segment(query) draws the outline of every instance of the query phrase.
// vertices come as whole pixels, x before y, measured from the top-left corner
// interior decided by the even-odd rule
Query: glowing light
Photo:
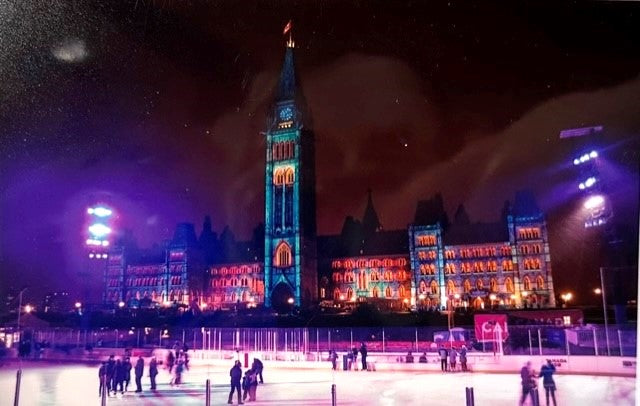
[[[94,237],[98,238],[103,237],[109,234],[112,230],[108,227],[105,225],[100,223],[96,223],[96,224],[91,225],[88,230]]]
[[[81,308],[82,305],[81,302],[76,302],[75,304],[75,308],[77,309]]]
[[[89,258],[94,258],[94,254],[92,253],[90,253],[89,256]]]
[[[584,183],[580,183],[578,187],[579,187],[580,190],[584,190],[586,186],[585,185]]]
[[[121,301],[118,303],[119,308],[123,308],[125,306],[125,302]]]
[[[291,305],[294,304],[294,300],[293,298],[289,298],[287,301],[287,303]],[[341,300],[344,300],[344,298],[345,297],[341,296]]]
[[[578,165],[580,164],[580,160],[577,158],[575,159],[574,159],[573,163],[574,165]]]
[[[201,309],[203,310],[207,308],[207,304],[206,303],[202,303],[200,306]]]
[[[602,292],[603,291],[599,288],[595,288],[594,291],[595,294],[600,295]]]
[[[103,240],[101,244],[104,248],[105,247],[109,246],[109,241],[105,240],[104,241]]]
[[[34,309],[34,307],[28,304],[24,306],[24,309],[25,313],[31,313]]]
[[[588,188],[594,185],[597,181],[595,177],[589,177],[585,182],[585,186]]]
[[[601,195],[595,195],[590,197],[586,200],[584,204],[584,208],[589,209],[594,209],[599,207],[603,205],[604,203],[604,197]]]
[[[520,294],[524,297],[527,297],[528,296],[528,292],[526,291],[524,291]]]
[[[406,304],[410,303],[409,302],[409,299],[406,298],[402,301]]]
[[[561,298],[562,298],[564,302],[569,302],[571,300],[573,296],[571,292],[568,292],[563,294],[562,293]]]
[[[102,258],[108,258],[108,253],[107,255],[106,253],[102,255]]]
[[[595,150],[590,152],[589,157],[593,159],[593,158],[597,158],[598,157],[598,153]]]
[[[491,294],[489,297],[491,301],[492,300],[493,301],[497,299],[497,296],[495,294]]]
[[[423,294],[419,294],[419,296],[418,296],[420,300],[424,300],[425,299],[425,295]]]
[[[80,39],[75,38],[73,39],[67,39],[51,49],[51,52],[56,59],[62,62],[71,63],[76,63],[84,61],[88,55],[87,49],[84,41]]]
[[[456,293],[455,295],[454,293],[454,297],[457,301],[457,299],[460,299],[460,294]]]
[[[511,294],[510,297],[510,299],[515,300],[517,298],[515,294]]]

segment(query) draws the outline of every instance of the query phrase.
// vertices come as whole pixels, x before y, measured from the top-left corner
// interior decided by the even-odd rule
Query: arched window
[[[276,267],[287,267],[291,266],[291,250],[289,246],[286,242],[281,242],[277,247],[275,256],[274,261]]]
[[[387,286],[385,290],[385,297],[387,298],[391,298],[392,296],[392,291],[391,287]]]
[[[384,280],[387,281],[393,281],[393,275],[391,271],[387,270],[384,273]]]
[[[452,295],[456,293],[456,289],[455,284],[453,280],[449,280],[447,283],[447,295]]]
[[[484,285],[482,279],[478,278],[476,281],[476,288],[479,290],[483,289]]]
[[[465,279],[463,283],[463,289],[465,293],[469,293],[471,290],[471,283],[469,279]]]
[[[541,290],[545,289],[544,288],[544,280],[542,276],[538,276],[536,279],[536,289]]]
[[[404,286],[402,285],[401,285],[398,290],[399,299],[400,298],[404,298],[406,294],[406,290]]]
[[[340,300],[340,298],[341,294],[340,289],[336,288],[334,290],[334,300]]]
[[[231,302],[236,302],[237,300],[237,296],[235,292],[232,292],[231,297],[230,295]]]
[[[497,280],[495,278],[491,278],[490,281],[490,291],[493,292],[497,292],[498,290]]]
[[[504,282],[506,291],[509,293],[514,293],[514,286],[513,282],[511,278],[507,277]]]
[[[425,281],[423,280],[421,280],[419,284],[419,289],[421,293],[426,293],[427,291],[427,286]]]
[[[379,280],[379,276],[377,271],[372,271],[370,276],[370,280],[373,281],[377,281]]]
[[[284,170],[282,169],[278,169],[275,171],[274,178],[274,184],[279,186],[284,184],[284,178],[285,180],[284,174]]]
[[[357,261],[357,267],[360,268],[366,268],[367,266],[367,261],[363,259]]]
[[[435,280],[431,280],[430,284],[430,288],[431,294],[437,294],[438,292],[438,285],[436,281]]]
[[[247,292],[245,291],[243,291],[241,297],[241,301],[243,302],[247,302]]]
[[[347,290],[347,297],[346,295],[347,300],[351,300],[353,297],[353,291],[351,287],[350,286]]]
[[[527,276],[526,275],[523,279],[523,289],[526,291],[531,290],[531,282],[529,277]]]
[[[294,172],[292,168],[288,168],[285,173],[285,184],[290,185],[294,183]]]
[[[374,286],[372,290],[372,297],[374,298],[378,298],[379,296],[379,290],[378,288]]]

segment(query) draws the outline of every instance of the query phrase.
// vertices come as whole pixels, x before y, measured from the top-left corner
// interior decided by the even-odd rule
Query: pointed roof
[[[382,229],[382,225],[379,220],[378,216],[373,204],[372,197],[372,193],[371,189],[368,189],[368,198],[366,207],[363,216],[362,224],[365,235],[367,235]]]
[[[286,46],[286,49],[284,61],[276,91],[275,101],[280,102],[294,100],[296,95],[296,75],[293,51],[293,47]]]

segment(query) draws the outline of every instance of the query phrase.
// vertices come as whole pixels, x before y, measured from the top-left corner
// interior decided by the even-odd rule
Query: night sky
[[[375,205],[385,229],[403,228],[411,222],[417,201],[441,192],[450,215],[463,202],[473,221],[497,221],[502,204],[520,188],[532,188],[548,218],[556,292],[576,290],[578,302],[595,301],[588,291],[596,286],[601,259],[593,247],[602,236],[582,229],[576,171],[571,166],[573,144],[557,137],[562,129],[594,125],[605,126],[603,172],[625,240],[625,255],[637,260],[640,108],[640,4],[636,2],[574,2],[362,1],[133,1],[125,2],[0,0],[0,290],[28,285],[31,298],[55,289],[79,290],[87,205],[105,201],[118,211],[117,228],[131,228],[142,248],[171,237],[176,222],[195,222],[199,233],[204,214],[210,214],[218,234],[228,224],[239,239],[249,238],[252,228],[263,219],[263,181],[265,116],[284,55],[283,25],[292,18],[298,70],[316,131],[318,222],[320,234],[339,233],[345,215],[362,216],[368,188],[372,188]]]

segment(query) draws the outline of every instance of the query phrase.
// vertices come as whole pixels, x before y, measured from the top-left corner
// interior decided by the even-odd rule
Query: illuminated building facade
[[[255,230],[251,241],[237,243],[227,228],[219,237],[212,231],[210,218],[206,218],[200,238],[196,240],[193,224],[180,225],[173,240],[155,255],[139,255],[121,243],[111,250],[105,275],[105,301],[109,303],[177,303],[211,309],[228,309],[260,305],[277,308],[312,305],[320,300],[348,306],[358,302],[372,302],[384,309],[439,308],[452,305],[485,308],[493,306],[516,307],[555,307],[546,224],[530,193],[517,193],[513,208],[505,206],[499,221],[494,223],[472,223],[461,205],[450,224],[440,195],[418,203],[414,220],[408,228],[397,230],[384,230],[375,209],[370,190],[361,221],[347,216],[340,235],[316,236],[315,169],[314,136],[303,95],[296,81],[293,42],[290,38],[285,51],[285,57],[265,133],[265,209],[264,227]]]
[[[264,300],[266,307],[279,307],[285,305],[292,300],[296,306],[309,305],[317,300],[316,225],[315,198],[315,166],[314,135],[310,127],[305,101],[297,82],[294,61],[294,43],[290,38],[286,47],[284,63],[276,90],[275,98],[265,136],[266,151],[265,184]]]

